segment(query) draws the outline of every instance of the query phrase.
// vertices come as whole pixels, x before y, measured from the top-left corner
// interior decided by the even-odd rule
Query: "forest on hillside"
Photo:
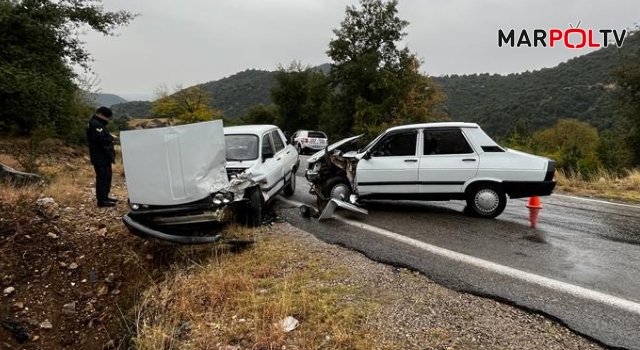
[[[497,137],[505,136],[514,124],[524,125],[532,131],[552,126],[561,118],[573,118],[587,122],[601,131],[612,128],[618,119],[614,111],[613,77],[612,72],[621,65],[621,58],[633,55],[640,45],[640,36],[636,34],[628,38],[621,49],[611,46],[564,62],[555,67],[529,72],[505,75],[490,74],[454,75],[434,77],[447,97],[445,104],[446,112],[452,120],[459,121],[477,122],[491,134]],[[252,107],[272,104],[271,91],[276,83],[275,72],[251,69],[224,78],[199,85],[212,95],[212,107],[221,111],[227,120],[234,121],[246,115]],[[150,117],[151,102],[134,101],[113,105],[114,112],[136,118]],[[319,70],[327,73],[329,65],[322,65]]]

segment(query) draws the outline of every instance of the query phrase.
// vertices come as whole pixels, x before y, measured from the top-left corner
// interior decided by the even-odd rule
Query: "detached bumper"
[[[125,225],[131,233],[145,239],[156,239],[173,243],[189,245],[203,244],[214,243],[218,241],[222,238],[222,234],[217,234],[213,236],[190,236],[172,235],[150,228],[135,220],[127,214],[122,219]]]
[[[520,198],[536,196],[547,196],[551,195],[556,185],[555,181],[524,182],[515,181],[506,181],[502,183],[505,192],[509,195],[510,198]]]

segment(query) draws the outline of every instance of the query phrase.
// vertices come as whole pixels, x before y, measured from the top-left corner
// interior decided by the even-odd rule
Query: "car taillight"
[[[309,139],[307,138],[303,138],[302,141],[302,143],[309,143]]]

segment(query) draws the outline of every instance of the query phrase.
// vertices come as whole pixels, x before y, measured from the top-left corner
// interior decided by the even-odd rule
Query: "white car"
[[[323,149],[327,146],[328,139],[325,133],[320,131],[306,130],[299,130],[294,133],[291,139],[292,139],[292,143],[297,149],[299,154],[303,154],[307,152],[315,153],[316,152]]]
[[[227,172],[232,178],[238,174],[247,173],[252,175],[252,179],[260,184],[262,198],[264,202],[269,202],[282,191],[287,197],[293,195],[296,187],[296,178],[295,174],[299,165],[299,157],[296,148],[289,143],[284,134],[278,127],[271,125],[247,125],[245,126],[234,126],[224,128],[226,147]]]
[[[211,230],[199,231],[200,227],[207,227],[211,224],[242,220],[255,227],[263,222],[263,209],[279,192],[292,196],[296,188],[295,175],[299,162],[296,149],[288,143],[281,130],[271,125],[254,125],[223,128],[222,120],[152,129],[125,131],[121,133],[122,154],[131,211],[123,217],[123,222],[131,232],[144,238],[150,238],[184,244],[214,243],[222,238],[220,233],[211,234]]]
[[[323,199],[334,198],[348,201],[353,193],[359,199],[440,200],[466,200],[468,211],[480,217],[493,218],[502,213],[506,205],[508,194],[510,198],[550,195],[555,187],[555,160],[501,147],[495,142],[475,123],[445,122],[407,125],[390,128],[380,135],[367,146],[357,151],[348,151],[349,146],[363,135],[354,136],[327,147],[328,153],[321,151],[309,158],[309,167],[305,174],[312,186],[311,191]]]

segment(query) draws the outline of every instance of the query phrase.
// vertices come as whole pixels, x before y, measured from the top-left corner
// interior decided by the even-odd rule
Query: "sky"
[[[220,79],[247,69],[274,70],[295,60],[312,66],[330,62],[326,52],[335,28],[339,28],[347,6],[359,4],[355,0],[102,0],[106,10],[123,9],[140,15],[127,26],[116,29],[115,36],[104,36],[90,31],[81,36],[94,60],[91,64],[97,88],[104,93],[115,93],[129,100],[150,98],[159,87],[189,86]],[[573,57],[585,54],[595,49],[568,49],[562,45],[553,47],[498,47],[498,30],[508,31],[514,29],[517,35],[525,28],[532,37],[534,29],[567,29],[580,23],[580,28],[593,30],[597,35],[593,41],[603,42],[599,29],[634,29],[640,21],[640,1],[634,0],[527,0],[398,0],[398,16],[410,23],[405,30],[407,34],[402,43],[423,60],[422,71],[429,75],[488,73],[508,74],[554,66]]]

